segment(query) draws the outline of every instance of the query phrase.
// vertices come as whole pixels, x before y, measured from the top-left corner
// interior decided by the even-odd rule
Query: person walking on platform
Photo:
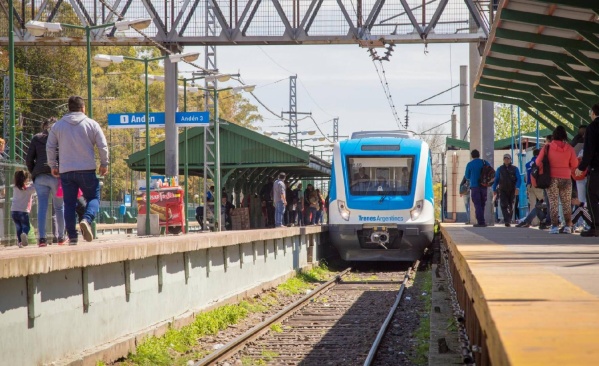
[[[318,196],[312,184],[308,184],[306,189],[304,193],[305,200],[306,214],[305,221],[306,225],[310,224],[311,225],[315,225],[316,213],[319,207],[318,200]]]
[[[460,184],[460,196],[461,198],[462,196],[465,207],[466,215],[466,220],[465,224],[468,225],[470,224],[470,182],[464,178]]]
[[[87,203],[84,217],[78,224],[85,240],[89,242],[93,240],[91,225],[99,210],[100,187],[99,180],[96,174],[96,160],[94,148],[98,149],[100,160],[99,175],[104,176],[108,173],[109,155],[108,148],[105,136],[98,122],[85,115],[85,103],[82,97],[76,96],[70,96],[68,102],[68,113],[52,126],[46,146],[48,162],[52,170],[52,175],[61,178],[63,190],[65,223],[70,245],[76,245],[78,241],[78,233],[76,227],[76,209],[78,192],[80,188]]]
[[[297,225],[299,226],[303,226],[305,225],[304,218],[304,193],[302,187],[302,182],[299,182],[296,189],[295,190],[295,196],[297,199]]]
[[[574,136],[570,142],[570,145],[575,148],[579,144],[584,144],[584,136],[586,131],[587,125],[583,124],[579,126],[577,135]]]
[[[11,216],[14,223],[15,223],[18,243],[18,247],[20,248],[28,245],[28,236],[30,229],[30,224],[29,215],[32,203],[32,198],[35,193],[35,190],[29,179],[29,172],[22,170],[16,170],[14,176],[14,181],[13,198],[11,204]]]
[[[533,156],[530,161],[525,164],[526,172],[526,177],[527,191],[529,203],[532,208],[537,202],[545,200],[544,199],[543,189],[538,188],[533,185],[532,177],[531,176],[532,166],[537,160],[538,154],[539,156],[540,150],[535,148],[533,151]]]
[[[567,135],[564,126],[557,126],[553,133],[553,141],[548,145],[548,149],[542,148],[538,157],[538,161],[542,163],[545,154],[548,154],[551,181],[549,186],[546,190],[549,202],[549,209],[551,220],[551,225],[550,234],[557,234],[560,232],[559,225],[559,202],[561,201],[565,224],[562,232],[568,234],[572,232],[572,208],[571,204],[572,194],[572,181],[571,179],[572,169],[576,167],[578,162],[574,148],[567,143]],[[540,173],[543,173],[543,164],[539,164]]]
[[[275,208],[275,228],[285,227],[283,224],[283,216],[285,212],[285,207],[287,203],[286,198],[286,187],[284,182],[286,175],[285,173],[280,173],[277,180],[274,182],[272,194],[274,202]]]
[[[520,170],[512,164],[511,154],[504,154],[503,159],[503,164],[496,170],[495,179],[492,188],[494,194],[494,198],[498,194],[505,225],[505,226],[510,228],[513,212],[515,196],[519,194],[519,188],[521,183]]]
[[[583,156],[575,172],[575,176],[581,176],[584,171],[588,169],[587,178],[587,206],[592,219],[589,230],[582,231],[580,235],[586,237],[595,237],[599,236],[599,103],[593,105],[590,112],[590,116],[593,121],[587,126],[584,137]]]
[[[470,181],[470,189],[471,199],[474,205],[477,223],[472,226],[477,227],[485,227],[486,225],[484,214],[484,209],[487,198],[487,188],[479,185],[479,180],[484,163],[484,160],[480,158],[480,154],[478,150],[475,149],[471,151],[471,156],[472,160],[467,164],[464,178]]]
[[[268,177],[267,183],[263,185],[260,191],[260,195],[262,211],[264,219],[264,227],[274,227],[274,211],[272,194],[273,188],[273,181],[272,177]]]
[[[66,241],[64,237],[64,224],[63,198],[58,196],[59,179],[51,175],[51,169],[48,163],[46,151],[46,145],[48,138],[50,128],[56,122],[56,118],[49,118],[42,122],[42,131],[32,137],[26,156],[26,165],[32,177],[33,182],[38,198],[38,210],[37,214],[38,224],[38,246],[43,247],[47,246],[46,229],[46,218],[48,209],[49,199],[52,198],[53,210],[56,214],[55,216],[57,227],[54,231],[58,244],[63,245]]]

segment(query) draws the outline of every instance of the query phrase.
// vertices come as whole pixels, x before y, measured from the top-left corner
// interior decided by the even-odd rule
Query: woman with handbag
[[[565,224],[562,232],[567,234],[572,233],[572,209],[571,205],[572,189],[571,173],[572,169],[578,166],[578,161],[575,151],[567,142],[567,135],[564,126],[558,126],[552,134],[553,138],[547,149],[545,148],[541,149],[537,160],[542,162],[546,153],[548,156],[551,180],[550,184],[546,191],[548,196],[551,221],[551,225],[550,234],[558,234],[560,231],[559,226],[559,201],[561,201]],[[540,165],[540,173],[543,174],[543,165]]]

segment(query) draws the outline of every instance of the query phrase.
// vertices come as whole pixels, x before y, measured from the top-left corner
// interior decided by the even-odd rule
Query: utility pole
[[[298,137],[297,139],[298,131],[298,114],[307,115],[311,115],[311,112],[297,112],[297,90],[296,86],[297,80],[297,74],[289,77],[290,81],[289,88],[289,93],[290,97],[289,102],[289,111],[283,112],[281,114],[289,114],[289,124],[288,143],[293,146],[298,147]]]

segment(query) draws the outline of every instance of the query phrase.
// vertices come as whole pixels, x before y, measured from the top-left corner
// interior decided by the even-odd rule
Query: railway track
[[[198,362],[193,366],[214,365],[246,365],[257,364],[298,365],[370,365],[375,357],[378,346],[401,298],[405,285],[412,274],[414,266],[405,271],[357,273],[347,269],[302,298],[256,326],[218,350]]]

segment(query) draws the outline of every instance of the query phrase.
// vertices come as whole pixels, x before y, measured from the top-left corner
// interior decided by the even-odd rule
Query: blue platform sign
[[[108,128],[145,128],[145,113],[125,113],[123,114],[108,114]],[[149,124],[151,128],[158,127],[165,127],[165,112],[153,112],[149,114]]]
[[[122,114],[108,114],[108,128],[145,128],[145,113],[124,113]],[[209,125],[209,114],[208,110],[203,112],[176,112],[175,117],[175,122],[178,127],[200,127]],[[150,128],[163,127],[165,126],[165,112],[153,112],[149,114],[149,124]]]
[[[175,121],[177,127],[192,127],[209,126],[209,111],[204,111],[202,112],[176,112]]]

